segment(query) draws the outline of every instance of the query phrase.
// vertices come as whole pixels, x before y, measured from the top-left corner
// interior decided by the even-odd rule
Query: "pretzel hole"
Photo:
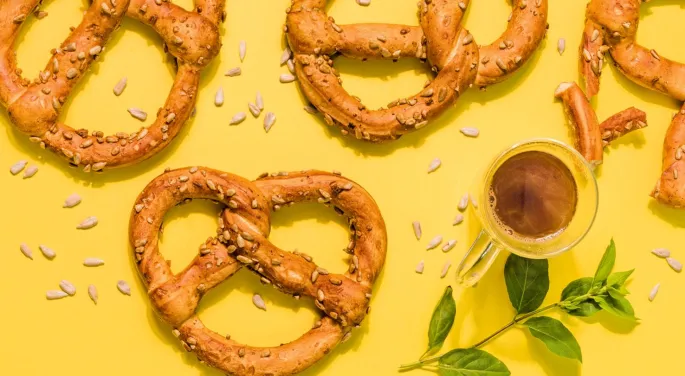
[[[506,28],[508,24],[507,20],[512,11],[511,1],[505,0],[489,0],[487,1],[470,1],[466,13],[461,22],[462,26],[468,30],[474,35],[476,42],[480,45],[487,45],[499,38]],[[528,3],[534,4],[535,0]]]
[[[669,38],[668,35],[683,35],[685,32],[685,24],[679,22],[685,14],[685,5],[667,2],[649,2],[640,4],[640,18],[639,29],[636,37],[638,44],[644,46],[649,49],[655,49],[660,55],[679,62],[685,62],[685,51],[683,51],[682,44],[677,42],[677,38]],[[678,14],[680,17],[670,17],[671,14]]]

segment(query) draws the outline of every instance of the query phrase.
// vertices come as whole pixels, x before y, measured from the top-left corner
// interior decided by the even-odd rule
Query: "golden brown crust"
[[[562,100],[568,118],[575,130],[576,138],[576,148],[590,164],[591,166],[595,167],[601,164],[603,160],[603,154],[600,129],[596,114],[590,105],[586,97],[578,85],[574,82],[564,82],[555,90],[555,97]]]
[[[530,57],[545,35],[548,0],[516,1],[510,23],[503,35],[489,46],[480,47],[482,57],[472,35],[459,24],[469,1],[434,0],[428,1],[422,0],[419,4],[420,27],[380,24],[337,25],[325,12],[326,0],[292,0],[292,6],[287,10],[286,28],[289,44],[295,55],[297,78],[306,97],[322,113],[327,125],[340,125],[343,134],[373,142],[382,142],[394,140],[409,132],[422,128],[456,101],[460,94],[474,84],[484,86],[501,81],[517,70]],[[380,110],[369,110],[343,88],[330,56],[337,53],[359,59],[394,59],[413,57],[429,61],[437,75],[434,80],[419,93],[411,97],[396,100]]]
[[[24,20],[41,1],[35,0],[14,0],[0,5],[0,40],[4,42],[0,47],[0,102],[7,107],[11,119],[16,127],[36,142],[68,160],[72,165],[83,166],[84,171],[101,171],[106,168],[125,166],[147,159],[162,149],[174,139],[189,116],[195,103],[200,72],[218,52],[221,46],[217,23],[223,10],[224,0],[203,1],[206,17],[166,2],[157,3],[153,0],[126,0],[116,2],[97,0],[87,10],[81,22],[55,52],[45,68],[34,82],[22,79],[15,60],[12,45]],[[76,84],[96,58],[101,54],[110,35],[118,26],[124,14],[135,18],[153,27],[167,44],[170,52],[177,60],[178,70],[175,81],[163,108],[158,109],[156,121],[149,127],[130,134],[122,132],[108,136],[98,131],[76,130],[58,121],[62,105]]]
[[[641,129],[647,126],[646,113],[633,107],[627,109],[615,114],[608,118],[599,125],[600,131],[602,135],[602,141],[604,146],[608,145],[608,144],[619,137],[635,130]]]
[[[685,177],[681,177],[685,172],[685,167],[683,159],[685,152],[685,104],[673,119],[668,129],[664,142],[662,161],[663,172],[651,195],[661,203],[677,208],[685,208]]]
[[[591,98],[597,94],[599,90],[599,80],[604,60],[604,53],[602,52],[603,40],[603,35],[601,31],[601,26],[597,25],[594,21],[587,19],[581,40],[581,44],[579,50],[579,69],[585,85],[585,91],[588,98]]]
[[[338,175],[315,171],[267,176],[251,182],[237,176],[206,168],[185,168],[164,173],[149,184],[136,200],[130,223],[130,241],[139,271],[148,289],[148,294],[155,310],[163,320],[175,327],[185,349],[194,352],[203,361],[232,375],[292,375],[310,366],[330,351],[353,326],[359,325],[366,314],[372,286],[384,263],[387,241],[385,223],[372,197],[359,185]],[[307,333],[295,341],[281,346],[256,348],[242,345],[221,336],[204,327],[194,312],[202,295],[233,274],[243,265],[258,274],[263,281],[288,294],[309,297],[327,317]],[[346,216],[350,224],[351,240],[346,250],[352,255],[349,270],[344,274],[329,273],[315,264],[308,255],[283,251],[268,241],[271,211],[287,205],[306,201],[315,201],[334,206],[338,212]],[[184,271],[174,276],[158,248],[158,232],[166,212],[175,205],[194,198],[208,199],[220,202],[226,206],[220,218],[216,237],[208,239],[200,248],[198,255]]]

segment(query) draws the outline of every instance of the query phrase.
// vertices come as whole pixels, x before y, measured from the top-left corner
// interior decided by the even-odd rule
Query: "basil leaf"
[[[602,308],[596,302],[592,301],[586,301],[578,304],[578,308],[570,310],[569,309],[565,309],[567,313],[573,316],[584,317],[589,317],[602,310]]]
[[[482,350],[472,348],[470,349],[456,349],[449,352],[440,357],[438,365],[440,376],[509,376],[511,373],[504,363],[490,354]]]
[[[566,287],[562,292],[561,301],[568,301],[574,298],[588,294],[592,287],[593,278],[588,277],[575,280],[570,283]],[[562,305],[562,308],[568,313],[573,316],[588,317],[593,315],[601,310],[601,307],[594,301],[589,298],[580,302],[576,302],[568,307]]]
[[[613,273],[608,277],[607,281],[607,285],[610,286],[623,286],[627,280],[634,271],[634,269],[632,269],[632,270],[620,272]]]
[[[593,286],[597,282],[604,282],[610,274],[613,267],[615,263],[616,253],[615,244],[612,238],[610,243],[605,252],[596,271],[593,282]]]
[[[550,351],[560,356],[572,359],[576,359],[582,363],[582,355],[580,347],[578,343],[570,331],[558,320],[548,317],[542,316],[532,318],[524,322],[523,325],[528,327],[531,334],[536,338],[540,339],[547,347]]]
[[[456,304],[452,294],[453,290],[451,286],[447,286],[440,300],[434,309],[428,331],[428,338],[429,342],[428,349],[422,358],[439,349],[443,344],[453,325],[456,313]]]
[[[620,296],[616,297],[612,296],[598,296],[593,298],[597,302],[602,309],[616,316],[633,321],[639,320],[635,317],[633,308],[628,300]]]
[[[617,299],[626,295],[624,292],[614,287],[609,287],[607,290],[608,294],[613,297]]]
[[[573,281],[568,284],[564,289],[561,296],[561,300],[569,300],[576,297],[585,295],[591,290],[592,286],[593,279],[589,277],[585,277]]]
[[[540,307],[549,289],[548,261],[544,259],[542,260],[527,259],[510,253],[504,268],[505,280],[510,301],[518,314],[522,314],[531,312]]]

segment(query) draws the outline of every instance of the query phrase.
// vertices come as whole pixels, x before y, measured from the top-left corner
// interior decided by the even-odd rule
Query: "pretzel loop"
[[[153,180],[137,199],[130,221],[130,239],[140,273],[147,286],[152,305],[163,320],[176,328],[185,348],[196,353],[200,359],[233,375],[290,375],[310,366],[333,348],[349,330],[351,325],[359,325],[367,312],[371,288],[384,263],[387,240],[384,222],[372,198],[356,183],[333,174],[313,171],[267,177],[251,182],[237,176],[205,168],[194,168],[170,171]],[[307,296],[315,300],[316,306],[327,315],[316,327],[295,341],[283,346],[258,348],[241,345],[207,329],[195,314],[198,302],[205,293],[239,270],[243,265],[261,276],[262,282],[271,284],[282,291],[295,296]],[[334,207],[349,218],[352,239],[346,250],[353,255],[349,270],[344,275],[331,273],[315,265],[309,256],[283,251],[268,241],[271,210],[278,210],[281,206],[315,200]],[[158,232],[165,213],[173,206],[194,198],[211,199],[222,203],[227,207],[221,215],[216,237],[207,239],[190,265],[174,276],[158,248]]]
[[[83,166],[84,172],[101,171],[106,168],[129,165],[151,157],[171,142],[189,116],[196,100],[200,70],[207,65],[220,49],[217,12],[224,9],[224,0],[215,0],[207,3],[208,17],[186,11],[172,3],[149,0],[94,1],[85,13],[81,22],[54,53],[46,67],[33,82],[21,78],[12,47],[21,26],[28,15],[39,4],[40,0],[18,0],[0,3],[0,35],[4,44],[0,46],[0,102],[7,107],[10,118],[19,131],[30,136],[31,140],[67,159],[72,165]],[[163,108],[157,112],[157,117],[152,125],[129,134],[121,132],[108,136],[95,130],[91,134],[85,129],[76,130],[58,121],[64,102],[90,65],[103,51],[110,35],[119,25],[124,14],[137,19],[153,27],[167,44],[170,52],[177,60],[178,70],[174,83]]]
[[[544,37],[546,28],[547,0],[535,0],[528,7],[525,0],[515,3],[510,24],[500,38],[488,46],[478,48],[471,34],[459,25],[469,1],[437,0],[422,0],[419,4],[420,27],[400,25],[372,24],[338,25],[324,12],[327,0],[293,0],[287,12],[286,29],[289,44],[294,52],[296,73],[303,92],[310,102],[322,112],[327,125],[339,124],[344,135],[350,134],[359,139],[375,142],[394,140],[405,134],[421,128],[451,105],[463,91],[475,84],[483,86],[502,81],[518,69],[530,56]],[[367,108],[342,88],[341,81],[330,57],[335,54],[360,59],[396,59],[410,57],[428,60],[437,74],[434,80],[416,95],[394,101],[385,108],[374,111]],[[479,65],[479,54],[483,59]]]

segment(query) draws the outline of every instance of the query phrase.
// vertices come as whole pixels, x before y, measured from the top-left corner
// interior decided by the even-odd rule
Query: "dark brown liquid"
[[[513,232],[526,240],[534,240],[560,233],[567,227],[575,212],[577,201],[577,186],[571,172],[565,164],[556,157],[546,153],[537,151],[527,151],[514,156],[504,162],[495,173],[491,184],[489,200],[500,223],[509,233]]]

